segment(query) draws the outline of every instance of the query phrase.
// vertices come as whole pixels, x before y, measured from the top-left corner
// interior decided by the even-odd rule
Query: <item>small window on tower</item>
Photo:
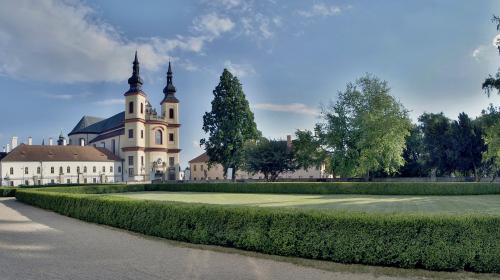
[[[133,138],[134,136],[133,129],[129,129],[128,134],[128,138]]]
[[[175,109],[171,108],[169,110],[169,117],[170,119],[174,119],[174,110]]]
[[[169,133],[169,141],[173,142],[174,140],[174,134],[173,133]]]
[[[133,114],[134,112],[134,103],[133,102],[129,102],[129,114]]]
[[[140,110],[142,115],[144,111],[144,106],[142,102],[140,105]]]
[[[141,139],[144,139],[144,130],[141,130]]]

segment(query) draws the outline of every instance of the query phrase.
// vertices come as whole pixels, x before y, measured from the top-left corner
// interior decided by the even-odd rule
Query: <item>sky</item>
[[[500,96],[495,94],[488,98],[481,89],[481,82],[500,66],[500,58],[493,44],[497,32],[491,18],[494,13],[500,14],[500,1],[440,0],[388,0],[382,1],[360,0],[172,0],[166,1],[98,0],[0,0],[0,147],[8,143],[11,136],[17,136],[25,143],[30,135],[36,145],[47,138],[69,133],[83,115],[108,117],[124,110],[124,92],[128,90],[127,80],[131,75],[134,52],[138,51],[145,91],[152,104],[159,110],[168,62],[172,61],[177,96],[180,101],[181,137],[181,165],[186,166],[188,161],[201,153],[199,141],[204,135],[202,129],[202,115],[211,108],[212,93],[225,67],[239,78],[254,114],[258,128],[266,137],[283,139],[298,129],[311,129],[318,120],[321,105],[336,101],[338,91],[345,89],[346,84],[368,73],[387,81],[393,95],[408,109],[414,122],[422,112],[442,112],[454,120],[461,111],[475,117],[490,104],[500,106]]]

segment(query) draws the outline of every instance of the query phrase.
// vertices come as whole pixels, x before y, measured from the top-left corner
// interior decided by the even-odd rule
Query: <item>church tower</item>
[[[163,100],[161,101],[162,115],[167,124],[168,133],[167,138],[167,146],[168,160],[167,164],[168,168],[167,175],[167,180],[175,180],[179,179],[179,155],[180,151],[179,146],[179,130],[180,126],[179,115],[179,100],[175,97],[176,89],[173,83],[173,74],[170,61],[169,63],[167,74],[167,84],[163,90],[164,96]]]
[[[128,84],[130,85],[130,89],[124,94],[125,98],[125,123],[124,127],[125,131],[123,141],[121,145],[124,162],[124,172],[127,178],[127,181],[144,181],[146,176],[145,155],[145,145],[146,141],[145,122],[146,124],[145,115],[146,95],[142,90],[143,81],[139,74],[139,63],[136,50],[133,66],[133,71],[132,75],[128,80]]]

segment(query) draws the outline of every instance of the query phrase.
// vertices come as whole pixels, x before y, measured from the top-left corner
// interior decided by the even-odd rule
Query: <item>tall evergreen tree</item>
[[[204,138],[200,140],[200,144],[204,146],[206,152],[209,157],[209,165],[217,163],[222,164],[224,171],[224,176],[227,176],[228,169],[232,168],[232,179],[235,180],[236,171],[241,167],[244,162],[244,147],[245,143],[252,140],[256,140],[260,137],[260,133],[257,129],[253,114],[243,91],[242,86],[237,77],[234,76],[225,68],[218,84],[213,92],[214,98],[211,103],[212,107],[211,111],[204,114],[203,119],[203,128],[204,132],[209,134],[208,139]]]
[[[425,113],[419,117],[420,126],[423,134],[424,155],[423,155],[426,167],[430,169],[433,175],[441,176],[442,175],[451,173],[453,170],[453,163],[451,133],[451,121],[442,113],[437,114],[431,113]]]

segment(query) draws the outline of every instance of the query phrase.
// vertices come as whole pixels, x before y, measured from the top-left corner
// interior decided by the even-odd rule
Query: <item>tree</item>
[[[312,132],[308,130],[297,130],[295,134],[296,138],[293,142],[293,152],[295,157],[296,165],[300,168],[308,169],[312,167],[319,167],[325,162],[326,158],[326,154],[321,146],[321,141],[317,135]]]
[[[255,143],[249,143],[246,148],[246,160],[245,169],[253,174],[260,173],[264,174],[264,178],[269,181],[275,181],[279,175],[285,172],[292,172],[296,170],[297,166],[294,159],[294,156],[292,147],[288,147],[287,142],[280,140],[270,140],[263,138]]]
[[[451,125],[451,133],[453,149],[452,157],[454,168],[464,174],[468,174],[469,172],[473,172],[476,181],[479,181],[480,177],[480,170],[482,158],[482,154],[486,149],[486,148],[483,138],[481,127],[473,122],[466,113],[460,113],[457,121],[453,121]]]
[[[410,133],[411,123],[409,119],[407,110],[394,97],[389,94],[390,90],[386,82],[367,74],[359,79],[354,83],[348,83],[345,90],[339,93],[338,101],[321,110],[323,122],[316,125],[316,129],[319,139],[320,145],[329,157],[336,174],[343,177],[362,176],[369,180],[371,172],[382,171],[388,174],[393,174],[405,163],[402,156],[405,145],[405,139]]]
[[[490,105],[487,110],[483,110],[481,116],[475,120],[476,124],[482,128],[483,132],[483,138],[486,145],[486,151],[483,152],[482,163],[482,171],[484,175],[491,176],[494,180],[496,176],[500,176],[500,107],[495,107],[492,105]]]
[[[203,128],[204,132],[209,134],[208,139],[204,138],[200,140],[200,145],[203,145],[209,157],[209,166],[218,163],[223,166],[224,175],[226,178],[228,169],[232,167],[232,179],[235,180],[236,171],[241,167],[244,162],[244,145],[248,142],[259,138],[260,134],[254,121],[254,116],[250,108],[243,91],[242,86],[237,77],[234,76],[225,68],[218,84],[213,92],[214,98],[211,103],[212,107],[211,111],[204,114],[203,119]]]
[[[486,92],[489,97],[491,93],[491,91],[496,90],[499,95],[500,93],[500,69],[494,76],[490,75],[489,76],[483,83],[482,85],[482,89]],[[497,25],[496,26],[497,31],[500,31],[500,17],[493,15],[492,20],[492,22]],[[495,42],[499,45],[497,47],[500,55],[500,42]]]
[[[405,163],[402,167],[399,172],[402,177],[417,177],[426,176],[427,172],[424,166],[423,157],[424,148],[423,145],[423,135],[421,130],[419,126],[413,124],[411,129],[410,134],[406,139],[406,147],[403,153],[403,156]]]
[[[424,159],[426,167],[432,170],[432,176],[448,174],[453,170],[453,164],[451,134],[451,121],[441,113],[437,114],[431,113],[424,113],[419,117],[420,127],[423,133]]]

